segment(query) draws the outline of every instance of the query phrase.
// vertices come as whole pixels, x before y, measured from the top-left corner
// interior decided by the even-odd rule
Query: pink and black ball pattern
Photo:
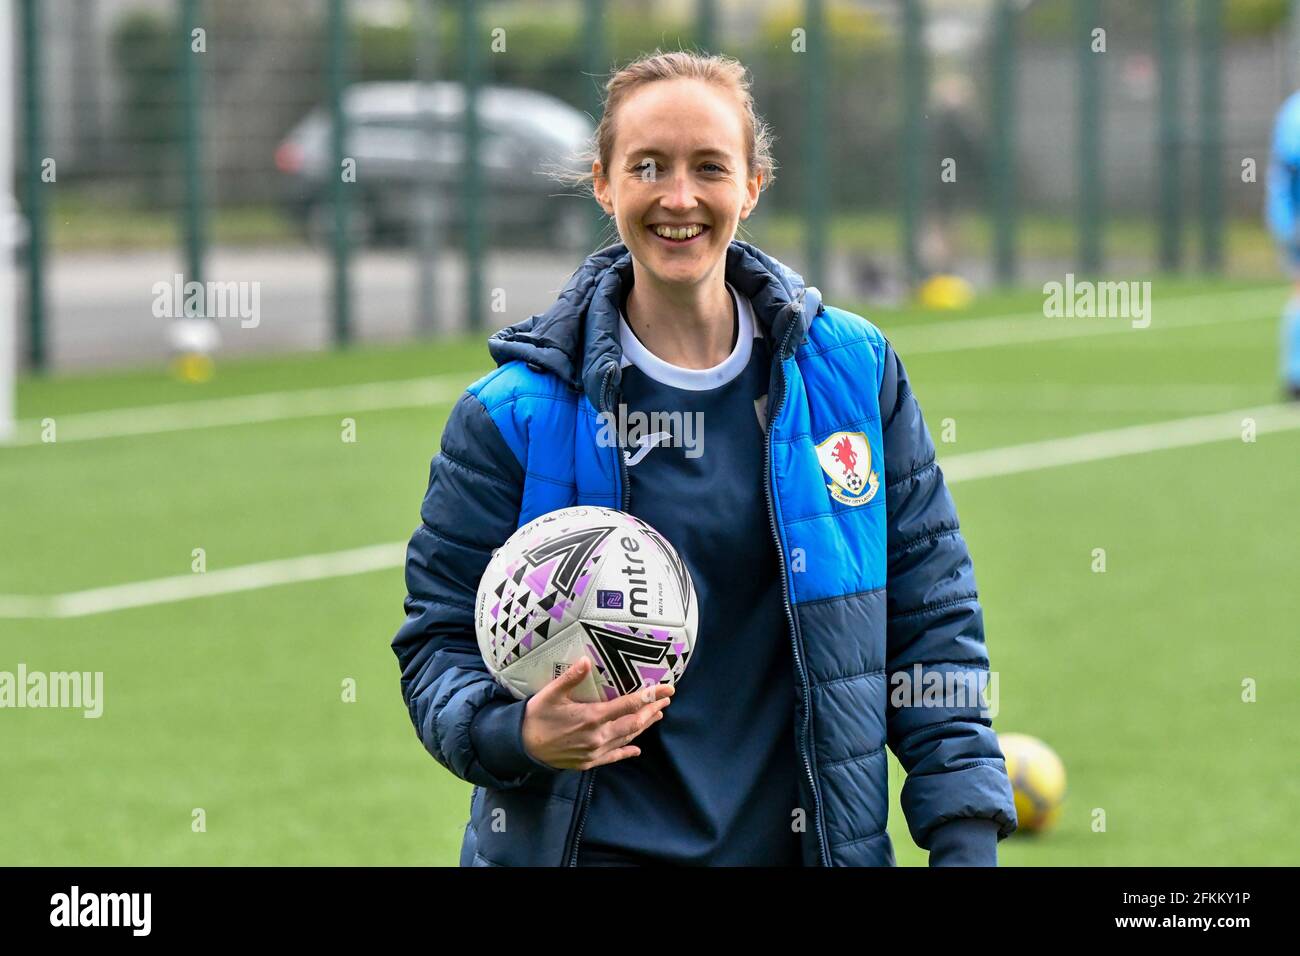
[[[595,527],[548,539],[544,525],[534,536],[530,547],[506,565],[503,578],[494,593],[497,599],[491,609],[494,660],[500,668],[504,668],[545,642],[548,638],[576,620],[575,608],[580,606],[601,558],[601,545],[615,529],[611,526]]]
[[[579,699],[608,700],[655,683],[674,683],[682,676],[693,648],[698,617],[689,571],[669,543],[644,521],[625,513],[592,506],[581,506],[550,513],[518,529],[494,556],[480,584],[476,620],[479,645],[491,673],[518,698],[534,692],[585,654],[595,667]]]
[[[684,639],[678,639],[666,628],[639,629],[631,626],[614,624],[595,624],[584,621],[581,625],[586,635],[586,653],[595,665],[602,695],[608,701],[642,687],[660,683],[674,683],[684,670],[691,651]]]

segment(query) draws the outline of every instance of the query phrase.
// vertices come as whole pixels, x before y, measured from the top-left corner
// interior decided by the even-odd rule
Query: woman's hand
[[[550,682],[527,702],[522,731],[525,749],[535,759],[558,769],[584,770],[639,755],[641,749],[628,743],[661,717],[675,690],[672,686],[656,685],[640,689],[608,702],[585,702],[574,700],[571,694],[587,675],[591,666],[589,659],[585,657]]]

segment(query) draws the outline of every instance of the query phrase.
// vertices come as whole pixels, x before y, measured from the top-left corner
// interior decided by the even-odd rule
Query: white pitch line
[[[1300,429],[1300,405],[1276,404],[1051,439],[952,456],[939,462],[946,479],[949,483],[1030,472],[1046,468],[1077,464],[1142,453],[1229,440],[1242,441],[1243,419],[1253,419],[1256,434]]]
[[[0,596],[0,617],[36,617],[71,618],[124,609],[260,589],[278,585],[314,581],[394,568],[404,564],[406,541],[301,557],[262,562],[223,569],[46,596]]]
[[[359,412],[424,406],[455,399],[471,381],[462,373],[423,378],[274,392],[53,416],[56,443],[124,437]],[[43,445],[43,420],[31,419],[19,422],[12,446]]]
[[[901,356],[964,351],[974,349],[1122,333],[1142,334],[1211,325],[1272,318],[1275,311],[1279,320],[1286,297],[1286,290],[1248,289],[1209,296],[1185,296],[1164,300],[1153,296],[1151,304],[1151,324],[1145,328],[1134,328],[1127,318],[1048,318],[1039,311],[980,319],[952,320],[928,324],[903,324],[887,334]],[[1163,317],[1170,312],[1194,312],[1192,316],[1171,321]],[[1233,308],[1227,315],[1220,310]]]
[[[191,574],[47,596],[0,595],[0,618],[68,618],[294,583],[323,580],[404,566],[406,540],[348,550],[252,564],[198,574]],[[1241,439],[1242,419],[1254,418],[1257,435],[1300,428],[1300,406],[1277,404],[1105,431],[956,455],[939,461],[948,484],[1194,445]]]
[[[1018,383],[976,384],[929,381],[920,396],[928,420],[933,415],[936,419],[954,408],[963,412],[996,410],[1005,412],[1009,407],[1021,407],[1038,412],[1131,412],[1138,410],[1189,415],[1218,407],[1228,407],[1259,400],[1273,391],[1273,383],[1250,385],[1212,384],[1116,384]]]
[[[53,416],[57,442],[96,440],[312,417],[322,415],[416,407],[455,399],[468,383],[462,373],[435,377],[277,392]],[[901,326],[888,333],[903,357],[1129,332],[1146,332],[1270,318],[1285,298],[1285,290],[1250,289],[1210,296],[1186,296],[1154,302],[1161,315],[1170,310],[1196,311],[1201,314],[1171,323],[1153,318],[1149,329],[1133,329],[1126,319],[1048,319],[1038,311]],[[43,445],[44,418],[19,421],[12,441],[0,441],[0,448]],[[1241,303],[1257,300],[1259,312],[1243,308]],[[1237,310],[1226,315],[1219,310],[1237,303]]]

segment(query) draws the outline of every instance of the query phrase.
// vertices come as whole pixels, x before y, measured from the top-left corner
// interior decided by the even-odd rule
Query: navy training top
[[[661,420],[627,450],[631,512],[665,535],[690,570],[698,600],[699,624],[694,651],[665,715],[634,740],[640,755],[596,768],[587,816],[578,847],[578,865],[800,865],[800,802],[794,728],[796,695],[791,640],[763,477],[767,393],[772,356],[746,298],[730,285],[736,334],[731,356],[712,369],[692,370],[670,365],[649,352],[620,315],[623,362],[622,413],[681,412]]]

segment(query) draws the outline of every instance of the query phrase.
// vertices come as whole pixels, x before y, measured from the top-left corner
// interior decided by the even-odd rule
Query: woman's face
[[[664,283],[696,284],[704,281],[724,256],[740,220],[747,218],[757,202],[763,174],[748,176],[743,117],[734,96],[719,87],[698,80],[678,79],[653,82],[634,91],[618,109],[608,171],[597,160],[593,165],[595,195],[607,213],[615,217],[620,236],[639,266]],[[703,227],[699,234],[682,240],[660,237],[654,227]]]

